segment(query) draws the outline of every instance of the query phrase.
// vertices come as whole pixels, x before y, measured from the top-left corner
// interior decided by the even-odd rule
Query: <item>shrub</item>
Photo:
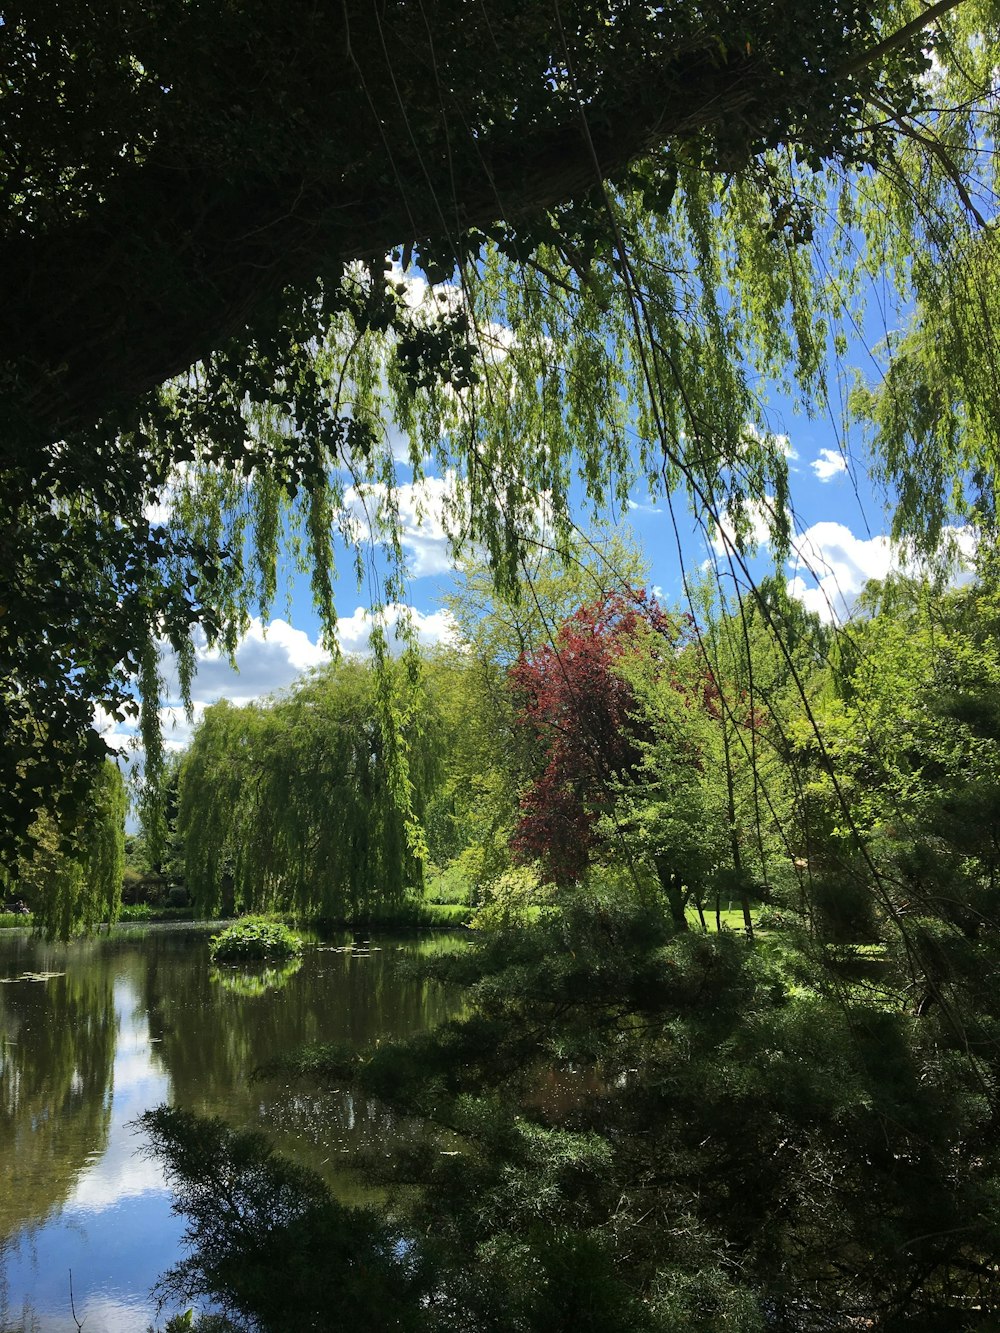
[[[531,865],[509,868],[481,887],[480,905],[473,920],[475,927],[488,928],[527,919],[529,910],[549,901],[551,897],[551,886],[543,883],[537,869]]]
[[[787,929],[789,925],[789,917],[772,907],[766,907],[758,914],[755,924],[757,930],[770,931]]]
[[[126,866],[123,871],[122,902],[125,906],[142,905],[160,906],[166,901],[167,885],[163,877],[152,872],[140,870],[133,866]]]
[[[302,939],[283,924],[260,917],[246,917],[211,938],[210,953],[213,961],[284,958],[294,957],[302,951]]]

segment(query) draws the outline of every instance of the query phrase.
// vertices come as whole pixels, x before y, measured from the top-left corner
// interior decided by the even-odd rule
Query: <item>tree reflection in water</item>
[[[25,950],[6,956],[0,971],[0,1109],[0,1139],[4,1186],[0,1193],[0,1240],[41,1223],[68,1200],[88,1159],[103,1153],[110,1123],[112,1076],[117,1031],[112,974],[107,968],[91,967],[58,973],[44,965],[59,959],[38,959],[37,952]]]
[[[119,1330],[145,1327],[155,1312],[145,1299],[156,1274],[174,1259],[168,1199],[158,1164],[138,1158],[134,1121],[146,1107],[163,1103],[221,1117],[234,1128],[261,1130],[283,1155],[317,1170],[343,1202],[360,1202],[365,1197],[347,1165],[357,1150],[411,1132],[385,1110],[343,1086],[320,1090],[300,1081],[251,1081],[254,1069],[311,1042],[343,1042],[353,1046],[425,1030],[455,1013],[456,1001],[431,983],[405,975],[400,963],[410,954],[446,947],[438,939],[358,941],[355,948],[311,947],[292,966],[269,969],[213,969],[208,956],[209,935],[214,928],[133,928],[66,946],[49,946],[18,931],[0,937],[0,1074],[0,1327],[17,1326],[35,1310],[43,1326],[68,1327],[66,1271],[73,1266],[79,1312],[92,1314],[88,1326]],[[105,1318],[115,1301],[117,1324]]]
[[[301,958],[297,957],[279,965],[265,965],[237,967],[227,966],[212,967],[209,974],[210,981],[232,994],[242,998],[256,998],[283,988],[302,966]]]

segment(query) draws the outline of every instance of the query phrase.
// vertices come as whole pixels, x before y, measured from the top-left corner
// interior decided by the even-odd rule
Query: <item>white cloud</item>
[[[238,647],[235,656],[237,671],[233,669],[225,653],[219,648],[208,649],[203,636],[196,646],[196,675],[192,685],[192,695],[196,705],[203,706],[224,697],[243,704],[287,687],[303,672],[330,661],[330,654],[303,631],[294,628],[282,619],[275,619],[265,626],[258,618],[254,618]],[[168,670],[166,696],[172,703],[180,700],[180,688]]]
[[[390,494],[384,483],[372,483],[349,488],[345,494],[345,510],[341,517],[346,523],[348,532],[358,541],[377,539],[390,522],[398,522],[401,543],[407,555],[410,576],[414,578],[445,573],[453,567],[450,536],[459,534],[464,524],[454,473],[441,477],[428,477],[416,482],[398,484]],[[398,511],[398,520],[390,511],[390,501],[394,501]]]
[[[784,434],[779,434],[772,437],[775,444],[782,454],[789,460],[793,461],[799,458],[798,452],[792,447],[788,436]]]
[[[173,509],[173,498],[164,491],[157,501],[146,505],[143,510],[144,515],[150,526],[163,526],[169,523]]]
[[[850,616],[858,595],[870,579],[883,580],[892,573],[904,571],[919,577],[928,563],[915,558],[882,534],[867,539],[857,537],[844,524],[823,520],[793,538],[794,557],[789,563],[793,575],[787,582],[788,592],[826,622],[841,622]],[[969,567],[975,555],[978,538],[973,528],[945,528],[939,553],[940,561],[950,572],[952,586],[961,585],[971,577]]]
[[[144,507],[144,515],[151,526],[162,526],[168,524],[172,517],[174,505],[182,488],[190,481],[193,475],[193,466],[187,462],[182,462],[172,466],[167,480],[154,500]]]
[[[510,326],[488,319],[476,318],[470,309],[464,290],[457,284],[446,282],[432,286],[422,277],[402,270],[398,263],[394,262],[389,275],[391,281],[403,287],[402,297],[414,316],[414,322],[426,324],[444,313],[452,314],[465,310],[474,321],[475,339],[482,354],[496,364],[504,360],[517,339],[517,334]],[[461,397],[463,393],[457,393],[449,388],[448,396]]]
[[[391,281],[404,288],[402,295],[407,306],[414,311],[426,309],[425,313],[433,315],[444,309],[453,310],[460,308],[464,303],[464,294],[458,285],[446,282],[431,286],[424,277],[402,269],[398,262],[394,262],[389,275]]]
[[[822,520],[793,538],[794,558],[789,562],[794,572],[787,585],[789,594],[802,602],[809,611],[817,613],[824,622],[841,621],[847,618],[859,593],[869,579],[884,579],[892,569],[901,567],[902,562],[887,536],[880,535],[867,539],[857,537],[844,524]]]
[[[764,445],[771,451],[791,461],[798,459],[799,455],[793,447],[787,434],[761,430],[752,422],[747,422],[744,427],[742,439],[738,454],[744,457],[754,448]]]
[[[223,697],[240,706],[289,688],[303,673],[331,661],[331,654],[307,634],[278,618],[265,625],[255,617],[236,650],[236,670],[219,648],[209,649],[202,638],[196,649],[196,673],[192,683],[193,715],[196,724],[207,706]],[[393,646],[402,646],[401,628],[408,615],[420,644],[427,646],[455,640],[455,624],[448,611],[423,612],[401,604],[389,604],[382,615]],[[180,691],[174,663],[165,660],[165,697],[169,702],[159,710],[167,745],[173,748],[183,748],[190,736],[191,726],[180,703]],[[359,606],[351,615],[339,618],[337,630],[341,651],[348,655],[367,655],[372,624],[371,613]]]
[[[822,482],[827,482],[837,475],[847,471],[847,463],[845,457],[837,450],[824,448],[820,450],[819,456],[812,461],[810,465],[818,479]]]
[[[192,737],[194,729],[200,721],[204,713],[206,705],[203,700],[193,700],[192,713],[189,720],[185,707],[178,705],[171,705],[159,708],[159,716],[164,748],[167,751],[179,752],[186,749]]]
[[[767,497],[763,502],[748,500],[744,507],[747,530],[743,540],[743,548],[752,551],[768,544],[770,533],[776,517],[773,497]],[[736,525],[732,516],[727,510],[720,514],[716,531],[711,543],[716,555],[724,555],[728,552],[740,549],[736,539]]]
[[[457,628],[453,618],[448,610],[426,613],[398,604],[391,604],[385,608],[382,618],[390,641],[390,650],[398,651],[403,647],[402,627],[407,615],[420,645],[427,647],[442,643],[454,643],[457,636]],[[366,609],[359,606],[350,617],[342,617],[338,622],[338,633],[343,651],[350,654],[363,655],[367,653],[372,625],[371,613]]]

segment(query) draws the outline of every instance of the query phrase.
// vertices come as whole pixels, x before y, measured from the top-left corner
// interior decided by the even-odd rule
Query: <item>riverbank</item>
[[[301,919],[286,915],[281,916],[290,924],[323,932],[330,930],[386,930],[424,928],[456,928],[470,924],[474,909],[462,904],[406,902],[353,918],[311,918]],[[122,907],[117,924],[150,924],[204,921],[210,925],[210,919],[197,917],[191,908],[157,907],[145,904]],[[31,929],[34,925],[32,914],[0,913],[0,929]]]

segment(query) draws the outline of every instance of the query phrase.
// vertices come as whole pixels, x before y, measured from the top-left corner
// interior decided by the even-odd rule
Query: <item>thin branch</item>
[[[942,142],[933,134],[919,129],[907,120],[879,97],[872,95],[867,100],[878,109],[885,113],[889,121],[897,126],[903,135],[925,148],[935,157],[954,187],[963,205],[979,226],[985,229],[989,224],[976,207],[962,179],[958,167]]]
[[[70,1268],[69,1273],[69,1291],[72,1317],[78,1331],[82,1331],[84,1322],[77,1317],[75,1306],[73,1288],[72,1271]]]

